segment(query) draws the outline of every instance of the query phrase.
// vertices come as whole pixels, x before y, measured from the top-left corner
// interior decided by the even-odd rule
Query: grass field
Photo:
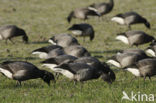
[[[25,44],[21,41],[20,37],[15,39],[16,43],[14,44],[9,43],[7,46],[4,41],[0,41],[0,62],[7,60],[23,60],[28,61],[36,65],[41,69],[47,69],[42,67],[39,62],[43,60],[31,55],[31,51],[37,48],[48,45],[47,40],[55,34],[60,33],[69,33],[67,30],[68,27],[75,23],[81,23],[85,21],[74,19],[71,24],[67,24],[66,18],[70,11],[74,9],[74,8],[83,7],[95,2],[109,1],[107,0],[44,0],[0,0],[0,25],[14,24],[26,30],[30,40],[29,44]],[[142,78],[137,79],[130,83],[131,80],[134,76],[130,73],[125,74],[124,72],[120,71],[116,71],[117,68],[111,66],[115,73],[117,78],[115,82],[111,85],[108,84],[100,79],[96,80],[89,81],[83,84],[79,83],[74,87],[74,83],[63,77],[63,76],[58,79],[55,85],[53,83],[50,87],[41,80],[40,79],[34,80],[25,81],[21,87],[16,87],[16,82],[7,78],[0,74],[0,103],[120,103],[123,95],[121,91],[125,91],[129,96],[132,91],[136,93],[140,92],[144,94],[155,94],[155,102],[156,100],[156,79],[152,77],[152,83],[148,80],[144,83]],[[115,40],[116,33],[124,32],[129,28],[119,25],[110,21],[110,18],[120,12],[135,11],[147,18],[151,24],[151,30],[146,29],[144,25],[136,25],[132,26],[132,30],[142,30],[156,37],[156,0],[115,0],[115,6],[112,12],[101,19],[95,17],[91,18],[85,22],[92,24],[96,32],[93,42],[86,41],[84,44],[82,38],[78,38],[80,44],[88,49],[92,56],[98,56],[101,61],[105,61],[119,50],[128,48],[130,47],[120,42]],[[122,103],[131,103],[131,101],[123,100]],[[148,44],[139,47],[142,49],[146,48]]]

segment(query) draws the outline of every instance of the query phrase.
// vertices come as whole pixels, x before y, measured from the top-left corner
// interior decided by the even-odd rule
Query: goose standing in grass
[[[44,82],[45,82],[49,85],[50,85],[50,81],[53,80],[55,80],[53,74],[47,71],[38,69],[36,66],[30,63],[22,61],[5,61],[7,62],[2,62],[4,63],[0,64],[0,72],[6,76],[7,77],[14,80],[17,80],[21,86],[21,82],[26,80],[40,78],[44,80]]]
[[[90,10],[94,10],[100,13],[101,16],[107,14],[111,12],[114,6],[114,0],[109,0],[109,2],[107,3],[104,2],[100,3],[95,3],[91,5],[88,7]]]
[[[56,34],[58,35],[54,35],[51,39],[50,37],[49,42],[53,44],[54,45],[58,45],[64,47],[66,47],[72,45],[79,45],[79,44],[76,38],[75,38],[69,34]]]
[[[33,50],[32,53],[34,55],[38,55],[39,57],[40,58],[45,59],[56,56],[64,54],[63,49],[61,46],[55,45],[51,45],[43,47]]]
[[[115,74],[106,63],[103,62],[103,63],[99,61],[99,60],[94,57],[90,57],[92,56],[88,57],[83,57],[79,58],[72,62],[77,63],[85,63],[94,68],[98,70],[96,71],[100,71],[104,74],[102,76],[103,80],[109,83],[113,83],[111,82],[115,81],[116,77]]]
[[[144,82],[146,78],[146,77],[150,77],[149,78],[151,81],[151,76],[152,76],[156,75],[156,59],[149,58],[147,59],[140,60],[133,65],[130,66],[125,68],[125,70],[129,71],[130,72],[137,77],[144,77]]]
[[[116,38],[118,40],[122,41],[122,42],[131,46],[135,45],[136,46],[147,43],[151,42],[156,39],[154,37],[149,35],[142,31],[137,31],[133,30],[135,31],[130,31],[123,33],[118,34]]]
[[[148,48],[147,47],[145,51],[148,55],[149,54],[154,57],[156,57],[156,41],[155,40],[153,41],[152,42]]]
[[[91,10],[88,8],[80,8],[76,9],[74,11],[70,12],[69,16],[67,17],[67,21],[70,23],[72,19],[72,18],[76,18],[85,20],[88,19],[88,16],[100,16],[100,15],[97,11],[93,10]]]
[[[88,65],[84,63],[64,63],[60,65],[56,67],[55,67],[57,72],[61,73],[62,74],[68,78],[75,81],[85,81],[93,79],[98,79],[101,75],[102,77],[102,79],[108,81],[106,82],[111,82],[113,81],[109,81],[107,80],[112,80],[107,78],[110,78],[108,77],[104,74],[103,76],[103,72]]]
[[[62,63],[69,61],[71,61],[71,62],[77,59],[78,58],[70,55],[61,55],[59,56],[47,59],[41,62],[42,64],[43,62],[43,66],[45,66],[49,68],[54,71],[53,69],[55,69],[53,68],[61,64]]]
[[[145,19],[147,18],[142,17],[142,16],[135,12],[128,12],[121,14],[122,13],[115,15],[117,16],[114,16],[111,20],[118,23],[122,25],[126,25],[130,28],[128,29],[131,29],[131,25],[136,24],[140,24],[141,23],[145,25],[149,30],[150,28],[150,23]]]
[[[10,40],[13,44],[14,42],[13,43],[12,38],[16,37],[21,36],[23,37],[23,41],[26,43],[28,43],[28,36],[27,36],[25,31],[24,30],[20,28],[15,25],[8,25],[0,27],[0,40],[5,40],[7,45],[7,40]]]
[[[137,54],[132,52],[130,53],[122,53],[116,54],[116,55],[111,57],[107,62],[108,63],[113,65],[119,68],[123,68],[129,66],[142,59],[148,58],[148,56],[143,54]]]
[[[78,45],[71,45],[73,46],[65,47],[64,50],[65,54],[70,55],[77,57],[90,56],[90,54],[87,49],[82,46]]]
[[[83,23],[80,24],[75,24],[71,26],[68,30],[72,31],[73,34],[77,36],[82,36],[84,39],[85,42],[85,37],[88,36],[89,36],[91,42],[94,38],[94,31],[93,27],[89,24]]]

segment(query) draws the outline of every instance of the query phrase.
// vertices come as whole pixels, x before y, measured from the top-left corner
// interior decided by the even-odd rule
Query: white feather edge
[[[34,55],[38,55],[39,57],[39,58],[43,59],[47,59],[48,58],[48,54],[44,52],[41,52],[37,51],[32,53]]]
[[[147,49],[145,52],[148,54],[149,54],[154,57],[156,57],[156,56],[155,52],[151,49]]]
[[[48,42],[54,45],[56,45],[56,44],[53,40],[49,39]]]
[[[7,70],[6,70],[2,68],[0,68],[0,72],[2,73],[9,78],[12,79],[12,73]]]
[[[114,17],[110,20],[116,22],[122,25],[126,24],[125,23],[124,19],[120,17]]]
[[[126,44],[129,44],[128,38],[127,37],[122,35],[118,35],[116,38],[116,39],[121,41]]]
[[[126,70],[130,72],[134,75],[138,77],[141,76],[140,73],[139,69],[135,68],[127,68],[124,70]]]
[[[122,66],[116,61],[111,59],[106,62],[110,64],[111,64],[119,68]]]

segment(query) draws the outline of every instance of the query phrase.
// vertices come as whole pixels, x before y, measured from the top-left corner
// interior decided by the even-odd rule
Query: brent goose
[[[75,38],[69,34],[56,34],[58,35],[54,35],[51,39],[50,37],[49,42],[53,44],[54,45],[58,45],[64,47],[66,47],[72,45],[79,45],[79,44],[76,38]]]
[[[73,46],[65,47],[64,50],[65,54],[70,55],[77,57],[90,56],[90,54],[87,50],[87,49],[82,46],[78,45],[71,45]]]
[[[114,16],[111,20],[118,23],[122,25],[126,25],[130,28],[128,29],[131,29],[131,25],[133,24],[137,24],[142,23],[149,29],[150,29],[150,23],[146,20],[147,19],[143,17],[137,13],[132,11],[133,12],[128,12],[121,14],[122,13],[115,15],[117,16]]]
[[[122,42],[131,46],[135,45],[136,46],[150,42],[156,39],[152,36],[150,35],[149,35],[142,31],[138,31],[132,30],[134,31],[130,31],[123,33],[121,33],[117,35],[116,39],[122,41]]]
[[[97,11],[93,10],[91,10],[88,8],[79,8],[77,9],[76,9],[70,12],[69,16],[67,17],[67,21],[70,23],[72,19],[72,18],[76,18],[85,20],[88,19],[88,16],[100,16],[100,15]]]
[[[156,59],[151,58],[147,58],[147,59],[140,60],[134,64],[130,66],[125,68],[125,70],[129,71],[130,72],[137,77],[144,77],[144,82],[146,78],[146,77],[150,77],[149,78],[151,81],[151,76],[152,76],[156,75]]]
[[[100,13],[101,16],[106,14],[110,12],[111,12],[114,6],[114,0],[109,0],[109,2],[107,3],[104,2],[100,3],[95,3],[89,6],[88,8],[92,10],[94,10]]]
[[[27,36],[25,31],[24,30],[20,28],[15,25],[8,25],[0,27],[0,40],[5,40],[7,45],[7,40],[10,40],[13,44],[14,42],[13,43],[12,38],[20,36],[23,36],[23,41],[26,43],[28,43],[28,36]]]
[[[142,59],[147,58],[148,58],[148,56],[144,54],[139,54],[131,52],[129,53],[119,53],[114,56],[113,56],[106,62],[109,63],[117,67],[122,68],[129,66]]]
[[[85,81],[93,79],[98,79],[101,75],[103,80],[107,80],[107,82],[109,82],[108,79],[104,73],[104,76],[102,71],[101,73],[101,71],[90,66],[85,63],[64,63],[56,67],[54,68],[56,68],[56,72],[58,72],[62,74],[68,78],[72,80],[79,81]],[[111,83],[111,80],[110,81]]]
[[[47,59],[48,58],[53,57],[64,54],[62,47],[57,45],[51,45],[43,47],[33,50],[32,53],[32,54],[37,55],[41,58],[43,59]]]
[[[62,63],[69,61],[71,61],[71,62],[77,59],[78,58],[70,55],[61,55],[59,56],[47,59],[41,62],[42,64],[43,62],[43,66],[45,66],[51,69],[51,70],[55,69],[53,68],[61,64]]]
[[[68,30],[72,31],[73,34],[77,36],[82,36],[84,39],[85,42],[85,37],[88,36],[90,37],[90,41],[92,41],[94,38],[94,31],[93,27],[89,24],[83,23],[79,24],[75,24],[71,26]]]
[[[0,72],[6,76],[7,77],[14,80],[17,80],[20,85],[21,85],[21,82],[26,80],[40,78],[49,85],[50,85],[50,81],[53,80],[55,80],[53,74],[47,71],[38,69],[36,66],[30,63],[22,61],[6,61],[1,64],[0,65]]]

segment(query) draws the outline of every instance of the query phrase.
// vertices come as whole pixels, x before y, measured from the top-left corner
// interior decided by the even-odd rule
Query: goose
[[[70,13],[67,18],[68,23],[70,23],[72,19],[72,18],[76,18],[85,20],[88,19],[88,16],[100,16],[100,15],[97,11],[93,10],[88,9],[90,8],[84,7],[86,8],[78,8],[70,12]]]
[[[156,59],[151,58],[147,58],[147,59],[140,60],[134,64],[128,67],[124,68],[126,70],[130,72],[137,77],[144,77],[144,82],[146,78],[146,77],[150,77],[149,78],[151,81],[151,76],[152,76],[156,75]]]
[[[38,58],[44,59],[49,58],[55,56],[61,55],[64,54],[64,53],[61,46],[55,45],[51,45],[43,47],[33,50],[32,53],[33,55],[37,55],[40,57]]]
[[[150,56],[156,57],[156,41],[152,41],[152,42],[149,47],[145,49],[145,51],[146,53],[152,55]]]
[[[99,12],[99,13],[101,16],[107,14],[111,12],[114,6],[114,0],[109,0],[109,2],[107,3],[103,2],[101,3],[95,3],[91,5],[88,7],[90,10],[94,10],[98,12]]]
[[[141,23],[145,25],[149,30],[150,28],[150,23],[145,19],[147,18],[142,17],[142,16],[135,12],[131,11],[132,12],[128,12],[121,14],[122,13],[115,15],[117,16],[115,16],[110,20],[116,22],[122,25],[126,25],[130,28],[128,29],[131,29],[131,25],[136,24],[140,24]]]
[[[77,57],[90,56],[90,54],[87,50],[87,49],[80,45],[70,45],[72,46],[66,47],[64,49],[65,54],[70,55]]]
[[[7,44],[7,40],[12,41],[10,42],[14,43],[12,40],[12,38],[16,37],[21,36],[23,37],[23,41],[26,43],[28,43],[28,36],[27,36],[25,31],[24,30],[20,28],[15,25],[4,25],[6,26],[1,26],[0,29],[0,40],[5,40],[6,45]]]
[[[119,53],[121,54],[116,54],[116,55],[111,57],[107,62],[108,63],[113,65],[119,68],[123,68],[129,66],[142,59],[148,58],[148,56],[143,54],[129,53]]]
[[[154,37],[149,35],[142,31],[138,31],[134,30],[132,31],[128,31],[124,33],[121,33],[117,35],[116,39],[122,41],[122,42],[131,46],[135,45],[136,46],[150,42],[156,39]]]
[[[118,54],[125,53],[131,53],[144,56],[147,57],[148,57],[144,51],[144,50],[136,48],[135,49],[131,48],[132,49],[126,49],[122,51],[118,52]]]
[[[65,55],[67,54],[63,55],[62,55],[55,57],[47,59],[41,62],[43,65],[41,66],[44,66],[48,68],[49,68],[54,71],[53,69],[55,69],[53,68],[61,64],[62,63],[69,61],[71,61],[71,62],[77,59],[78,58],[70,55]]]
[[[28,62],[22,61],[6,61],[0,64],[0,73],[1,73],[7,77],[14,80],[17,80],[20,85],[21,85],[21,82],[24,81],[31,79],[41,78],[43,81],[49,85],[50,85],[50,81],[53,80],[53,81],[55,80],[53,74],[45,70],[41,70],[39,69],[34,65]]]
[[[94,31],[93,27],[89,24],[85,23],[79,23],[81,24],[76,24],[72,25],[69,29],[68,27],[68,30],[72,31],[73,34],[77,36],[81,36],[84,37],[84,42],[85,40],[85,36],[89,36],[91,42],[94,38]]]
[[[111,82],[115,81],[116,77],[115,74],[105,62],[100,62],[97,58],[93,57],[89,56],[91,57],[81,57],[73,61],[73,63],[85,63],[94,68],[102,72],[104,74],[100,77],[104,79],[103,80],[109,83],[113,83]]]
[[[69,34],[58,34],[56,35],[55,35],[51,38],[49,40],[50,43],[54,45],[58,45],[64,47],[66,47],[72,45],[79,45],[79,44],[76,38],[75,38]]]
[[[70,79],[76,81],[80,81],[80,82],[89,80],[94,79],[98,79],[101,75],[102,77],[102,79],[106,80],[104,79],[108,80],[105,74],[104,76],[103,73],[100,71],[90,66],[85,63],[64,63],[60,65],[56,67],[55,67],[57,72],[58,72]]]

